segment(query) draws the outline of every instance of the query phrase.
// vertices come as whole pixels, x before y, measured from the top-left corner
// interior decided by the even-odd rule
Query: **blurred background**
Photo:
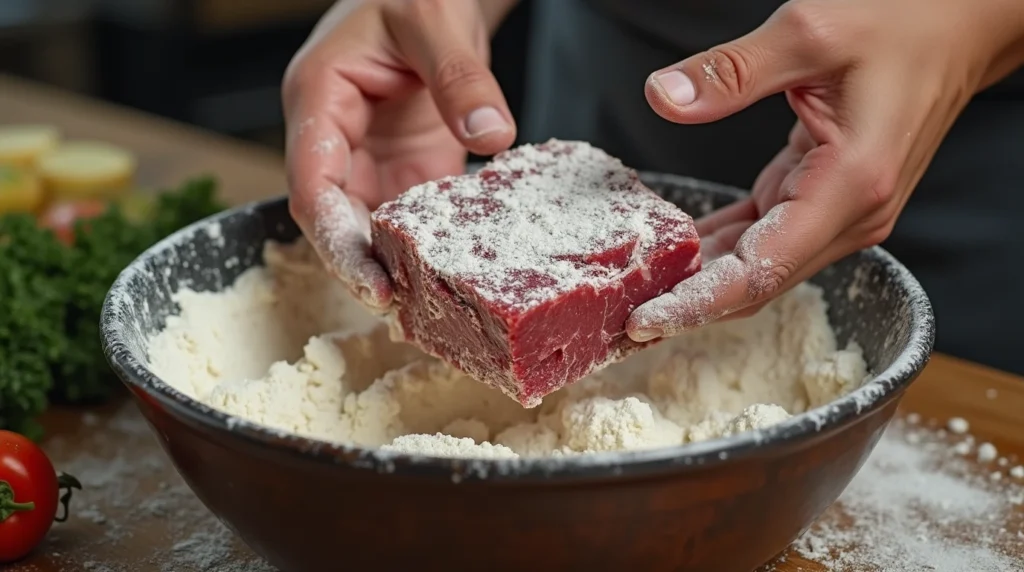
[[[283,126],[279,84],[289,60],[333,0],[0,0],[0,73],[16,75],[163,116],[283,151]],[[493,67],[516,117],[520,111],[525,44],[531,1],[522,1],[493,40]]]

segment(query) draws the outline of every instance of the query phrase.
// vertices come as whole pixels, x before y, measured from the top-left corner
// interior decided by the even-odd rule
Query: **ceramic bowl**
[[[564,458],[500,460],[465,460],[417,457],[320,442],[263,428],[206,407],[169,386],[147,368],[146,342],[177,309],[171,295],[183,283],[200,290],[222,290],[248,268],[261,263],[262,245],[267,238],[286,242],[300,236],[283,198],[231,209],[177,232],[139,256],[120,276],[108,294],[102,313],[102,342],[111,366],[127,385],[175,466],[201,501],[253,549],[282,571],[373,570],[688,570],[712,572],[747,572],[773,558],[802,533],[843,491],[875,446],[905,391],[928,361],[934,341],[934,319],[927,296],[907,269],[881,248],[866,249],[834,264],[813,278],[824,290],[841,345],[852,337],[863,347],[873,378],[853,393],[766,430],[671,448]],[[744,196],[740,190],[681,177],[644,173],[645,183],[696,217]]]

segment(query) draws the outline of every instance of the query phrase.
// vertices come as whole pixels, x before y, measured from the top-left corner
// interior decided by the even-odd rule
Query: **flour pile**
[[[856,344],[840,350],[828,322],[821,290],[809,284],[800,285],[751,318],[713,325],[666,341],[550,395],[538,408],[525,409],[513,400],[405,344],[392,342],[383,323],[366,312],[326,273],[309,244],[302,240],[290,245],[268,243],[265,248],[266,267],[250,269],[228,290],[218,293],[177,292],[181,315],[169,319],[166,328],[149,341],[149,361],[154,372],[179,390],[208,405],[259,424],[321,440],[439,456],[486,458],[563,455],[669,446],[764,428],[827,402],[859,386],[867,376],[866,364]]]

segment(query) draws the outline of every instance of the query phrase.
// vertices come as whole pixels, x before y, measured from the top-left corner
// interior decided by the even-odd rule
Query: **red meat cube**
[[[403,339],[444,360],[478,380],[498,388],[527,408],[539,405],[542,397],[649,344],[634,343],[625,333],[625,321],[636,306],[667,291],[700,268],[699,240],[691,217],[643,185],[634,170],[590,144],[552,140],[540,145],[526,145],[500,154],[478,173],[441,179],[414,187],[397,199],[381,206],[372,216],[372,242],[375,255],[392,277],[396,303],[390,319]]]

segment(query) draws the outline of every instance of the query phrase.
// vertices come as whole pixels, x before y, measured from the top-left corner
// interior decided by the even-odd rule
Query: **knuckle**
[[[872,197],[872,201],[877,207],[882,208],[891,204],[896,195],[896,175],[884,174],[876,179],[871,188],[870,196]]]
[[[293,191],[289,194],[288,201],[288,206],[290,217],[298,224],[303,225],[308,221],[310,210],[306,204],[306,202],[300,194]]]
[[[760,302],[772,298],[781,291],[785,284],[795,273],[797,269],[797,263],[791,259],[783,257],[778,258],[767,258],[753,262],[753,266],[748,283],[748,297],[751,302]]]
[[[796,41],[798,45],[803,46],[807,54],[814,54],[819,57],[832,53],[839,47],[840,42],[839,37],[842,27],[838,25],[837,19],[832,16],[834,10],[827,9],[818,2],[812,1],[797,1],[784,4],[776,14],[787,31]]]
[[[893,203],[896,193],[898,173],[872,171],[865,169],[862,176],[863,180],[861,187],[864,207],[868,213],[887,209]]]
[[[707,80],[729,95],[739,96],[749,93],[753,80],[753,55],[744,48],[737,45],[724,45],[707,51],[702,59],[702,70]]]
[[[380,2],[381,14],[385,21],[400,24],[408,27],[423,26],[431,13],[443,9],[441,3],[434,0],[393,0]]]
[[[859,217],[864,217],[888,208],[895,196],[899,172],[898,168],[886,167],[891,161],[884,154],[873,149],[850,148],[846,157],[841,162],[839,168],[847,181],[846,192],[851,193],[853,206]]]
[[[444,93],[464,91],[467,87],[489,81],[489,72],[473,55],[463,52],[455,52],[441,59],[438,64],[434,76],[435,88]]]
[[[325,70],[329,68],[324,65],[319,65],[308,58],[300,55],[293,58],[286,69],[283,77],[281,90],[282,102],[286,109],[295,103],[303,92],[309,91],[324,80]]]
[[[300,71],[302,64],[300,59],[296,57],[291,60],[284,73],[281,85],[281,92],[282,102],[287,109],[295,100],[295,93],[298,88]]]

